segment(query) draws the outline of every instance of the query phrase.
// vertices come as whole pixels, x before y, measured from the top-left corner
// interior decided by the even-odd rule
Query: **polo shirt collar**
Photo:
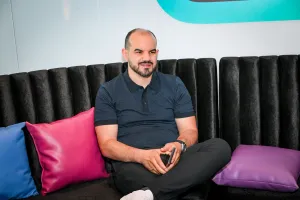
[[[130,91],[130,92],[134,92],[138,90],[140,88],[142,88],[143,87],[138,85],[134,82],[133,82],[129,76],[128,72],[128,68],[124,73],[123,75],[126,83]],[[153,72],[151,81],[149,85],[148,86],[154,90],[156,92],[158,92],[160,88],[160,82],[157,72],[155,72],[157,71]]]

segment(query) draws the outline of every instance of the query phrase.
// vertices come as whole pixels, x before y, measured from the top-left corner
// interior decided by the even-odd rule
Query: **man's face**
[[[157,57],[158,51],[156,48],[156,41],[154,37],[149,33],[141,32],[136,32],[131,35],[131,36],[129,41],[130,45],[128,49],[123,50],[123,55],[128,62],[129,66],[134,72],[143,77],[150,77],[157,67]]]

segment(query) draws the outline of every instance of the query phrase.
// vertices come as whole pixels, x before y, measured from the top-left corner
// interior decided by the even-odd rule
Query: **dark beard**
[[[146,72],[144,73],[140,71],[138,71],[138,66],[133,65],[130,61],[128,61],[130,68],[136,73],[142,77],[147,78],[151,76],[154,72],[155,70],[156,72],[157,65],[153,66],[152,71],[149,70],[151,69],[147,69],[145,70]],[[146,63],[150,63],[148,62],[143,62]],[[144,63],[142,62],[143,63],[138,63],[140,64]],[[151,63],[152,65],[152,62]]]

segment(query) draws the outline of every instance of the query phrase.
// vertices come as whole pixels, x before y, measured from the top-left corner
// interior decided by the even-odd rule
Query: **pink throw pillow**
[[[107,178],[109,175],[105,168],[105,164],[98,145],[94,125],[94,107],[69,118],[60,120],[50,123],[32,124],[26,121],[26,126],[32,137],[37,151],[42,170],[41,180],[42,184],[42,190],[41,192],[44,196],[49,193],[61,189],[66,186],[80,182],[93,180],[103,178]]]

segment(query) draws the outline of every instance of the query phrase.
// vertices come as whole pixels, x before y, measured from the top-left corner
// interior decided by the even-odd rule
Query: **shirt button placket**
[[[148,88],[144,89],[142,96],[142,100],[144,105],[144,109],[145,111],[149,109],[147,107],[147,103],[146,96],[147,98],[146,93],[147,89]]]

